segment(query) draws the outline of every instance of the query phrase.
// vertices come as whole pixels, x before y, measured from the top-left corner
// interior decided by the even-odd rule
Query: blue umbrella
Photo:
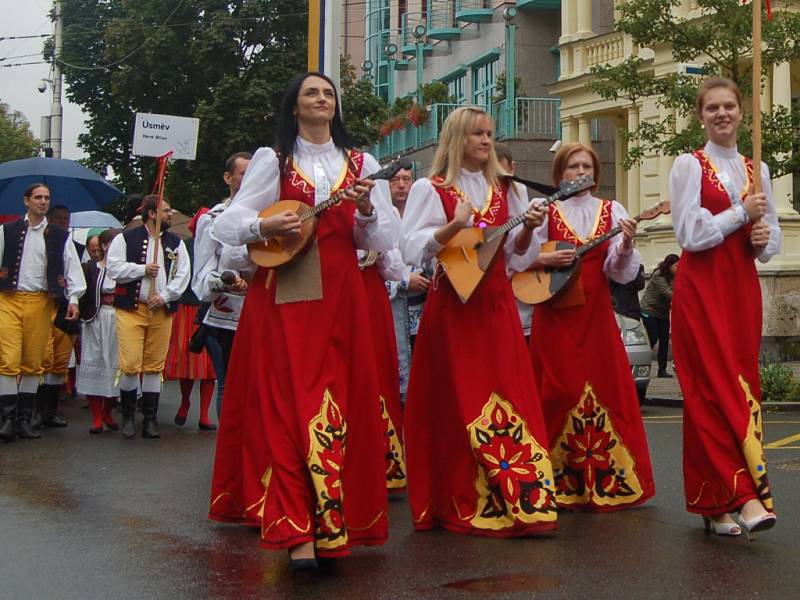
[[[63,204],[72,212],[100,209],[120,196],[121,192],[96,173],[72,160],[39,157],[12,161],[0,164],[0,214],[24,214],[26,210],[23,201],[23,192],[33,183],[45,183],[51,188],[51,204]]]

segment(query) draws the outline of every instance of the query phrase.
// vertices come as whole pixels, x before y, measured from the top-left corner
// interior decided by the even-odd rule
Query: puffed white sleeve
[[[240,189],[229,205],[214,221],[214,233],[221,242],[236,246],[256,241],[262,239],[259,228],[259,212],[279,200],[280,182],[278,158],[272,148],[262,147],[256,151],[245,173]]]
[[[637,277],[641,263],[641,255],[635,247],[627,251],[622,250],[624,239],[622,235],[615,235],[610,241],[603,269],[606,276],[615,281],[622,284],[632,281]],[[627,211],[619,202],[613,201],[612,206],[612,228],[617,226],[621,220],[629,218]]]
[[[210,277],[216,274],[222,245],[211,237],[212,217],[208,214],[204,214],[199,219],[197,225],[194,246],[194,270],[191,283],[192,290],[201,302],[209,302],[212,298],[212,292],[209,285]]]
[[[524,231],[524,223],[509,231],[504,246],[507,271],[524,271],[530,266],[538,255],[539,244],[532,242],[524,252],[519,254],[515,251],[517,237]],[[517,182],[512,182],[509,188],[507,199],[509,215],[509,220],[514,218],[527,211],[530,204],[526,188]]]
[[[370,194],[370,200],[374,208],[374,214],[369,217],[364,217],[357,211],[355,212],[354,241],[357,248],[382,252],[388,251],[395,247],[400,234],[400,219],[392,203],[387,180],[377,180]],[[366,177],[380,170],[380,166],[375,158],[367,153],[363,153],[364,160],[361,172],[361,178]]]
[[[683,249],[695,252],[704,250],[721,244],[726,236],[734,232],[747,222],[747,215],[742,205],[732,207],[715,215],[702,206],[700,198],[702,175],[700,163],[693,155],[683,154],[677,158],[670,173],[669,186],[673,225],[677,241]]]
[[[118,283],[122,284],[131,282],[143,278],[146,272],[146,265],[134,263],[130,263],[126,261],[126,252],[127,248],[124,236],[121,234],[115,236],[107,252],[107,274]]]
[[[760,262],[765,263],[769,261],[771,257],[779,252],[782,239],[782,234],[780,229],[779,222],[774,203],[772,187],[768,165],[762,162],[761,169],[762,189],[767,198],[767,212],[761,219],[770,226],[770,237],[767,246],[757,255]]]
[[[439,253],[445,247],[436,241],[434,235],[437,230],[448,223],[438,194],[429,179],[421,178],[414,182],[410,190],[402,220],[402,231],[400,241],[400,248],[404,263],[421,267]]]
[[[80,260],[75,246],[70,237],[64,247],[64,267],[66,278],[66,295],[70,304],[77,304],[79,298],[83,296],[87,288],[86,282]]]
[[[378,259],[377,264],[378,271],[384,281],[403,281],[405,274],[406,267],[402,259],[402,254],[398,248],[393,248],[387,252],[381,253]]]

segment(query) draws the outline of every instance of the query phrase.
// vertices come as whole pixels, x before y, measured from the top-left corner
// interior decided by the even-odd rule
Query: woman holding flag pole
[[[761,291],[754,259],[767,262],[779,249],[781,235],[772,197],[768,167],[761,160],[760,97],[760,2],[754,2],[753,121],[753,160],[738,154],[737,135],[743,112],[741,94],[735,82],[715,76],[702,83],[698,92],[697,113],[708,139],[703,149],[677,157],[670,176],[670,194],[676,238],[684,251],[675,283],[672,306],[673,345],[684,402],[684,482],[687,511],[702,515],[706,529],[720,535],[736,536],[772,528],[776,522],[764,456],[758,359],[760,346],[762,312]]]

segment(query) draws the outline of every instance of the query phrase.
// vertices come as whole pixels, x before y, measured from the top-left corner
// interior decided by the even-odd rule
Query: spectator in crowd
[[[678,268],[679,256],[675,254],[668,254],[653,272],[642,297],[641,310],[644,324],[648,334],[651,349],[658,343],[658,377],[667,378],[673,377],[667,370],[670,330],[670,312],[672,296],[672,288],[675,274]]]
[[[620,283],[613,279],[609,279],[609,285],[612,301],[612,305],[616,313],[635,320],[641,320],[642,314],[639,298],[639,291],[645,288],[644,266],[640,264],[638,274],[632,281],[625,283]]]

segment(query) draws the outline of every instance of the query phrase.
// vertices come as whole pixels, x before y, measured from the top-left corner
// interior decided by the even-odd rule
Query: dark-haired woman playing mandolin
[[[387,184],[361,180],[379,168],[372,156],[353,150],[340,116],[336,89],[325,75],[310,73],[297,77],[286,91],[280,113],[275,149],[261,148],[255,153],[236,197],[214,223],[214,235],[226,244],[237,245],[300,233],[299,214],[288,210],[264,219],[258,213],[279,200],[298,200],[311,207],[324,203],[333,192],[347,189],[342,201],[322,213],[310,249],[291,264],[274,269],[259,268],[248,291],[233,348],[220,425],[212,487],[210,517],[224,521],[239,521],[260,527],[262,547],[289,550],[293,568],[316,566],[316,557],[346,556],[354,545],[384,543],[388,533],[383,434],[377,377],[366,292],[356,257],[356,249],[387,251],[394,246],[400,225],[389,200]]]
[[[501,537],[522,536],[556,528],[556,512],[551,465],[547,453],[541,410],[505,265],[530,249],[531,229],[541,222],[543,211],[532,208],[519,228],[512,230],[485,277],[466,302],[462,302],[440,264],[430,286],[414,350],[406,401],[405,432],[409,498],[415,529],[426,530],[436,526],[460,533]],[[457,234],[471,228],[498,226],[527,211],[527,201],[509,193],[493,148],[493,121],[482,109],[460,108],[447,117],[429,177],[417,180],[411,188],[403,218],[402,252],[406,263],[419,266],[436,257]]]
[[[641,259],[633,244],[635,223],[618,202],[600,199],[588,190],[571,198],[550,205],[544,224],[535,231],[533,244],[538,248],[547,241],[566,241],[578,247],[618,226],[623,232],[584,254],[580,275],[561,295],[535,307],[530,343],[531,356],[548,432],[550,454],[556,481],[556,499],[560,507],[578,510],[610,511],[643,503],[655,493],[646,435],[639,410],[639,403],[628,360],[611,305],[608,277],[624,284],[637,276]],[[599,163],[596,153],[589,147],[575,143],[563,145],[553,159],[553,185],[589,174],[599,183]],[[562,267],[572,263],[576,255],[575,249],[539,254],[535,266]]]

